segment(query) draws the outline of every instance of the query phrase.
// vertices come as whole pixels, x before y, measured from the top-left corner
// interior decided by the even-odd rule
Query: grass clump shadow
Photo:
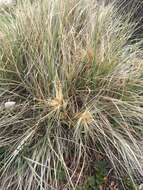
[[[142,41],[131,43],[130,40],[135,28],[136,23],[130,23],[130,19],[118,14],[117,8],[111,3],[105,6],[94,0],[89,1],[83,0],[32,1],[25,0],[15,6],[14,11],[10,10],[1,10],[0,26],[0,99],[1,103],[0,112],[0,147],[3,153],[1,160],[0,170],[1,174],[0,185],[1,189],[6,190],[45,190],[76,189],[79,185],[83,184],[87,175],[92,176],[96,170],[96,166],[100,157],[106,157],[114,170],[116,176],[127,175],[134,184],[135,178],[141,179],[143,174],[142,168],[143,154],[142,149],[143,139],[143,129],[142,125],[143,119],[143,63],[141,46]]]

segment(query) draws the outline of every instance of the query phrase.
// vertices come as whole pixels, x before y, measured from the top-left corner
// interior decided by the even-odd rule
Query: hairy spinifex
[[[128,18],[118,14],[114,4],[110,4],[106,6],[100,4],[95,0],[88,1],[84,0],[64,0],[33,2],[27,0],[22,3],[17,4],[13,12],[1,10],[0,29],[0,100],[2,106],[9,102],[17,102],[11,109],[1,106],[0,129],[0,146],[2,151],[1,162],[1,176],[0,185],[3,190],[9,189],[13,190],[20,189],[30,190],[61,189],[67,188],[74,189],[80,184],[86,175],[91,172],[91,168],[96,167],[96,160],[99,155],[106,156],[111,163],[118,177],[125,173],[134,181],[133,176],[142,177],[142,163],[143,156],[141,144],[142,144],[143,98],[143,69],[142,50],[139,49],[142,42],[134,43],[129,42],[134,31],[134,25],[130,23]]]

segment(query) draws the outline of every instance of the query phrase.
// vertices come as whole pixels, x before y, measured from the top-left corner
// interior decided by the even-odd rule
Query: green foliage
[[[124,177],[123,179],[125,186],[127,190],[139,190],[139,186],[135,183],[132,181],[130,181],[132,180],[127,177]]]
[[[96,171],[94,176],[87,176],[87,179],[86,179],[84,184],[80,187],[77,188],[77,190],[95,190],[99,189],[100,186],[104,184],[104,178],[107,174],[107,165],[108,165],[107,161],[103,160],[99,161],[97,163]]]
[[[92,177],[87,177],[87,181],[86,179],[85,184],[81,187],[77,188],[77,190],[93,190],[97,189],[97,186],[95,176],[90,176]]]

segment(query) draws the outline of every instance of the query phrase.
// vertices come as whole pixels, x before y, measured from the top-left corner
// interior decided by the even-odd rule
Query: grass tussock
[[[45,190],[76,189],[92,171],[96,166],[96,161],[99,156],[107,157],[115,171],[117,176],[128,175],[134,182],[134,175],[139,179],[143,174],[142,168],[143,154],[142,148],[143,134],[143,53],[140,49],[141,42],[131,43],[131,38],[134,31],[135,24],[130,23],[129,17],[118,15],[116,7],[112,4],[106,5],[100,4],[95,0],[64,0],[48,0],[38,1],[31,3],[27,0],[16,5],[13,10],[5,10],[1,9],[0,14],[0,100],[1,104],[0,115],[0,147],[1,155],[0,170],[1,174],[0,185],[2,190]]]

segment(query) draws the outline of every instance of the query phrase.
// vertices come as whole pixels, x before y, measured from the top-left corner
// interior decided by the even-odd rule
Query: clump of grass
[[[118,177],[126,173],[133,182],[135,176],[139,178],[143,175],[141,162],[143,158],[142,147],[141,147],[143,131],[142,123],[143,119],[143,66],[142,51],[139,49],[142,42],[134,43],[128,43],[134,31],[135,25],[131,24],[129,18],[118,14],[118,12],[113,3],[106,6],[100,4],[95,0],[88,1],[84,0],[59,0],[39,1],[31,2],[26,0],[22,3],[18,3],[14,10],[7,11],[1,10],[0,29],[0,98],[1,105],[0,116],[0,147],[3,153],[1,160],[1,176],[0,185],[3,190],[11,190],[22,189],[33,190],[74,189],[84,181],[84,176],[91,172],[91,168],[96,167],[96,161],[99,156],[105,156],[109,159]],[[5,107],[6,103],[13,106],[9,107]]]

